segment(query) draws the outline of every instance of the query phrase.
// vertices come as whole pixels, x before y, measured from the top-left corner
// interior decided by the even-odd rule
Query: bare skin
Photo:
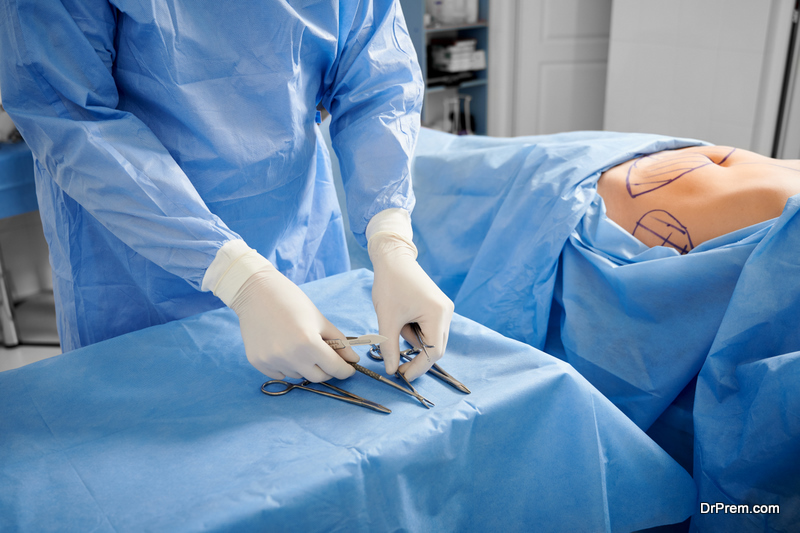
[[[669,246],[685,254],[703,242],[736,230],[780,216],[789,197],[800,193],[800,160],[777,160],[744,150],[720,146],[701,146],[651,154],[630,160],[603,172],[596,188],[606,204],[608,217],[649,247]]]

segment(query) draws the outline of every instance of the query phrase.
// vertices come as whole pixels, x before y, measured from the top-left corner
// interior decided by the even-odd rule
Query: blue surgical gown
[[[352,231],[363,245],[365,226],[374,214],[389,207],[414,208],[408,163],[417,138],[422,91],[421,75],[398,2],[392,0],[291,2],[179,0],[152,3],[127,0],[9,0],[0,9],[0,75],[4,104],[34,154],[37,195],[52,265],[60,335],[64,351],[223,305],[215,296],[199,290],[205,272],[221,245],[242,237],[297,284],[349,269],[341,217],[330,172],[329,156],[315,124],[316,107],[321,103],[332,114],[331,135],[342,169]]]

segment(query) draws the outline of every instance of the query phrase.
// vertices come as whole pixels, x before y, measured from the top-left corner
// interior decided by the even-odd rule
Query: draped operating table
[[[247,363],[234,314],[225,308],[133,333],[0,374],[0,531],[173,531],[196,530],[243,531],[394,531],[627,531],[685,520],[696,506],[695,485],[687,473],[569,365],[456,315],[443,366],[473,391],[466,395],[427,375],[413,382],[419,392],[437,403],[431,410],[422,408],[416,400],[359,374],[337,385],[392,409],[387,415],[301,391],[273,398],[260,393],[265,378]],[[370,299],[371,272],[358,270],[302,286],[322,312],[347,334],[375,333],[377,325]],[[382,366],[362,353],[361,363],[380,372]]]

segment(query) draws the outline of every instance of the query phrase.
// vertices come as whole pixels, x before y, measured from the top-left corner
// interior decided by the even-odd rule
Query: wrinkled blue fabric
[[[605,206],[596,192],[596,179],[602,171],[637,155],[699,143],[646,135],[590,132],[509,139],[464,138],[423,130],[413,165],[417,206],[413,219],[420,263],[455,300],[457,312],[566,360],[644,430],[650,427],[651,435],[693,473],[699,487],[699,502],[781,505],[780,515],[701,515],[697,507],[692,524],[700,531],[792,531],[800,521],[800,442],[798,369],[800,298],[797,267],[798,234],[796,210],[800,197],[790,199],[781,217],[707,241],[682,257],[672,248],[648,248],[605,216]]]
[[[531,531],[532,524],[543,531],[629,531],[683,520],[694,510],[696,494],[692,478],[568,364],[455,315],[443,367],[473,390],[468,396],[427,375],[417,380],[414,386],[437,405],[425,410],[413,399],[360,373],[336,385],[393,409],[386,415],[299,390],[277,397],[264,396],[259,389],[265,378],[248,364],[233,311],[221,309],[125,335],[0,375],[0,530],[27,531]],[[301,287],[339,329],[354,336],[378,330],[371,300],[372,273],[362,269],[306,284]],[[381,366],[357,347],[363,365],[380,372]]]
[[[790,198],[782,214],[747,259],[709,353],[699,374],[694,404],[695,458],[694,476],[700,489],[701,501],[727,504],[780,505],[780,514],[712,514],[696,515],[691,522],[695,531],[794,532],[800,525],[800,369],[800,265],[797,258],[800,247],[800,195]]]
[[[560,323],[547,349],[560,355],[591,381],[602,384],[601,391],[643,429],[647,429],[700,370],[725,313],[743,266],[755,247],[772,225],[770,221],[746,228],[704,243],[685,256],[668,247],[648,248],[606,217],[601,198],[597,196],[563,249],[560,266],[560,281],[555,292],[553,321]],[[562,351],[556,348],[560,340]]]
[[[0,142],[0,218],[11,217],[38,209],[35,191],[31,153],[25,143],[5,144]]]
[[[374,214],[388,207],[413,208],[408,162],[417,134],[422,91],[421,76],[398,2],[390,0],[295,3],[243,1],[232,4],[199,0],[146,3],[128,0],[12,0],[0,6],[0,75],[4,104],[34,154],[38,201],[51,254],[61,342],[65,351],[126,332],[222,306],[218,298],[198,290],[206,269],[223,243],[241,237],[297,283],[349,269],[341,219],[324,144],[315,125],[316,106],[321,103],[334,117],[330,130],[343,172],[352,230],[363,245],[366,224]]]

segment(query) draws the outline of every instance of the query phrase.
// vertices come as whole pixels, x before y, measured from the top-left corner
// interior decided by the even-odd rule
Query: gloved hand
[[[410,382],[425,373],[439,359],[444,355],[454,308],[453,304],[416,262],[417,251],[411,240],[411,227],[407,212],[403,211],[407,224],[397,218],[399,210],[392,209],[377,214],[368,226],[368,251],[373,265],[374,277],[372,297],[379,324],[379,333],[389,339],[380,346],[387,374],[394,374],[399,364],[399,337],[401,336],[415,348],[420,348],[419,343],[408,324],[415,322],[421,327],[424,342],[434,347],[427,350],[429,361],[423,351],[412,360],[399,368]]]
[[[354,369],[346,361],[357,362],[360,358],[350,347],[340,350],[333,350],[323,339],[345,339],[345,335],[327,320],[300,288],[283,275],[267,260],[254,251],[250,250],[232,262],[216,284],[214,292],[237,314],[248,360],[257,369],[273,379],[304,378],[316,383],[332,378],[345,379],[354,374]],[[246,275],[245,282],[240,281]]]

